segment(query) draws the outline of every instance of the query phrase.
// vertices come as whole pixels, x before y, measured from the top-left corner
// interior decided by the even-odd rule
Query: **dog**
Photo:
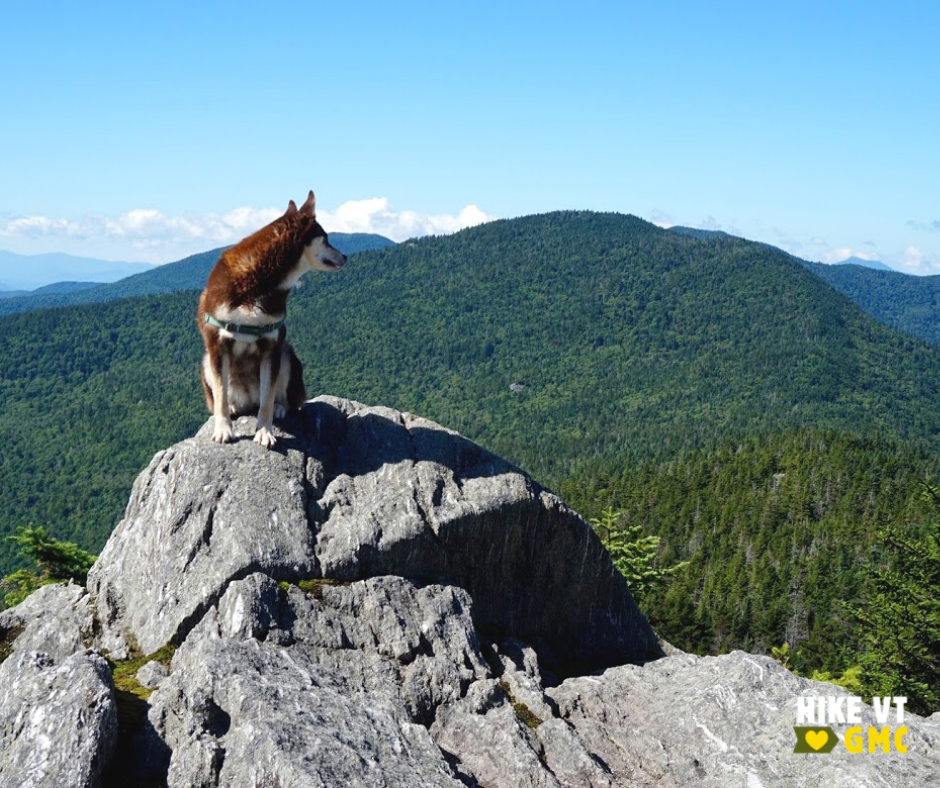
[[[268,450],[276,444],[272,420],[283,417],[287,411],[300,409],[306,400],[302,364],[285,338],[286,303],[290,292],[308,270],[336,271],[346,263],[346,256],[329,244],[328,236],[316,219],[314,194],[312,190],[299,210],[292,199],[282,216],[224,252],[208,276],[207,284],[198,301],[197,322],[206,349],[200,372],[207,405],[214,418],[213,442],[226,443],[234,441],[232,417],[258,411],[254,441]]]

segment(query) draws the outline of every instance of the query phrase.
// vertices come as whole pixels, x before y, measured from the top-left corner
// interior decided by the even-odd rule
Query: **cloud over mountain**
[[[77,219],[56,218],[43,216],[14,216],[0,219],[0,238],[18,242],[19,250],[26,253],[47,251],[51,244],[60,249],[68,244],[69,250],[84,250],[86,243],[117,250],[123,257],[164,262],[182,255],[236,242],[281,215],[283,208],[258,208],[243,206],[221,213],[171,215],[149,208],[134,209],[116,216],[88,216]],[[457,214],[434,214],[395,209],[385,196],[349,201],[332,211],[319,210],[320,221],[328,231],[377,233],[397,241],[419,236],[448,234],[494,219],[475,205],[467,205]]]

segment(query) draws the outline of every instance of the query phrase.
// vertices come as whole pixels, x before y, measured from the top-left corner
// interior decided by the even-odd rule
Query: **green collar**
[[[285,324],[286,320],[282,319],[274,323],[265,325],[247,325],[231,323],[219,321],[207,313],[204,318],[204,322],[220,329],[239,334],[245,334],[255,336],[261,336],[265,334],[279,329]]]

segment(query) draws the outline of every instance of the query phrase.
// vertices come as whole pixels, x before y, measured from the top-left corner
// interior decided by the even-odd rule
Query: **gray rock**
[[[840,744],[828,755],[793,754],[798,696],[850,696],[837,686],[797,677],[769,658],[736,652],[720,657],[670,656],[642,667],[624,666],[610,669],[602,675],[573,678],[546,692],[587,750],[612,773],[617,785],[670,787],[679,786],[762,788],[863,788],[940,785],[940,725],[911,714],[906,715],[908,753],[851,754]],[[877,726],[871,707],[863,705],[862,726]],[[834,725],[833,730],[841,737],[849,726]]]
[[[137,672],[135,677],[142,686],[149,689],[154,689],[160,685],[169,675],[169,671],[165,666],[158,662],[153,660],[143,665]]]
[[[170,788],[197,786],[443,786],[458,788],[461,784],[426,728],[439,706],[456,702],[470,685],[488,675],[470,616],[470,599],[463,590],[444,586],[418,587],[402,578],[379,578],[324,589],[314,597],[291,587],[275,605],[262,600],[269,586],[265,578],[255,575],[232,584],[217,606],[203,618],[174,656],[171,675],[152,696],[151,722],[173,751],[169,769]],[[253,625],[251,611],[260,612],[264,626]]]
[[[70,583],[48,585],[40,588],[15,607],[0,613],[0,633],[20,631],[13,644],[13,652],[35,651],[43,652],[57,662],[73,654],[85,651],[94,638],[94,624],[89,595],[83,587]]]
[[[93,788],[102,784],[102,776],[115,745],[117,733],[116,709],[110,674],[105,660],[92,652],[74,654],[57,661],[48,655],[37,652],[19,651],[0,664],[0,788]]]
[[[254,420],[242,419],[236,424],[241,441],[225,446],[212,443],[209,424],[197,436],[158,454],[136,483],[125,516],[88,577],[102,627],[101,645],[120,656],[135,644],[148,654],[170,641],[179,642],[233,582],[258,571],[280,581],[316,576],[348,580],[394,575],[460,586],[471,594],[476,624],[494,635],[510,634],[532,644],[544,660],[566,671],[641,661],[661,653],[653,634],[600,543],[583,519],[513,466],[437,424],[406,414],[323,396],[283,425],[276,451],[263,451],[250,440]]]

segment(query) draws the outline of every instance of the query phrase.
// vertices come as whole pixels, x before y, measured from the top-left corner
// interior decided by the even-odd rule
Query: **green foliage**
[[[611,506],[601,512],[601,518],[591,518],[591,523],[610,554],[615,567],[625,578],[638,605],[642,605],[652,595],[661,589],[670,577],[688,566],[688,562],[681,562],[668,567],[657,566],[657,549],[660,540],[658,536],[643,535],[641,525],[619,525],[623,512],[615,512]]]
[[[791,662],[792,654],[790,648],[789,643],[785,642],[780,646],[771,648],[771,656],[785,668],[789,669],[791,666]]]
[[[940,523],[934,521],[918,536],[899,526],[888,526],[879,535],[883,551],[882,560],[873,567],[870,589],[864,605],[856,614],[865,629],[863,640],[866,650],[862,657],[861,685],[865,696],[907,696],[910,710],[923,715],[940,710]],[[927,483],[923,494],[934,516],[940,515],[940,490]]]
[[[98,557],[81,549],[75,544],[61,541],[47,535],[44,528],[31,524],[18,528],[16,535],[8,536],[8,540],[19,545],[20,553],[25,557],[32,560],[41,571],[45,575],[52,581],[64,581],[73,580],[83,586],[87,580],[87,574]]]
[[[792,664],[798,671],[827,670],[837,675],[856,662],[861,645],[856,621],[845,607],[861,598],[879,529],[917,519],[924,509],[917,497],[921,479],[937,470],[935,455],[917,452],[908,443],[885,439],[865,439],[834,431],[801,430],[726,443],[715,449],[690,452],[672,460],[625,468],[614,463],[599,463],[569,478],[561,487],[562,497],[585,515],[598,517],[600,507],[613,507],[646,533],[659,536],[658,559],[662,566],[688,560],[689,568],[671,578],[663,590],[647,598],[644,608],[660,634],[681,649],[697,653],[722,653],[736,648],[765,654],[786,640],[793,653]]]
[[[512,693],[510,685],[504,680],[500,680],[499,685],[508,699],[518,719],[528,727],[534,729],[540,726],[544,721],[530,709],[525,703],[517,701]]]
[[[2,609],[13,607],[19,604],[40,587],[58,582],[44,573],[38,573],[25,568],[21,568],[3,578],[0,582],[0,593],[2,593]]]
[[[39,571],[20,569],[0,580],[0,588],[6,592],[3,598],[4,607],[15,606],[40,587],[48,584],[72,580],[83,585],[87,582],[87,574],[97,557],[79,548],[75,544],[61,541],[48,536],[43,528],[30,525],[18,528],[16,535],[5,537],[9,541],[18,544],[21,556],[32,561]]]
[[[159,788],[165,781],[141,782],[131,778],[134,765],[133,758],[136,751],[132,744],[139,735],[149,709],[148,699],[154,690],[140,684],[136,676],[137,672],[151,660],[169,668],[177,646],[167,645],[156,652],[145,656],[135,652],[127,660],[109,661],[115,692],[118,727],[118,739],[114,761],[111,765],[106,784],[119,788]]]
[[[836,677],[828,671],[813,670],[809,678],[816,681],[822,681],[831,683],[841,687],[856,695],[862,695],[866,693],[862,681],[861,673],[863,669],[861,665],[856,665],[846,669],[841,676]],[[869,692],[868,697],[872,697]]]

